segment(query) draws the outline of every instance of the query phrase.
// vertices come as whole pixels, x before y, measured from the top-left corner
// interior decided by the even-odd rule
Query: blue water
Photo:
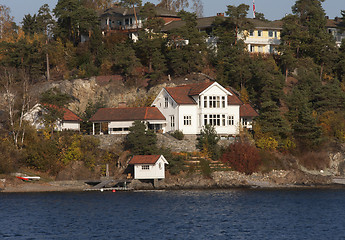
[[[7,194],[0,192],[0,239],[329,239],[345,239],[345,190],[245,190],[241,190],[177,191],[145,192],[119,192],[43,193]]]

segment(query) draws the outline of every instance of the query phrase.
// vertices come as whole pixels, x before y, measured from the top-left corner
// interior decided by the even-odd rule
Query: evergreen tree
[[[297,121],[292,125],[294,132],[294,136],[297,141],[300,148],[302,150],[313,148],[319,145],[321,141],[321,129],[316,123],[316,119],[312,116],[312,112],[310,108],[306,102],[299,111]]]
[[[166,53],[169,60],[169,66],[171,72],[177,75],[182,75],[193,72],[200,72],[203,68],[205,63],[206,57],[206,53],[207,49],[205,41],[205,35],[197,30],[196,25],[197,27],[196,15],[188,12],[181,11],[179,14],[185,23],[181,28],[175,29],[168,33],[168,43],[170,50]]]
[[[135,121],[132,127],[129,128],[129,133],[126,138],[124,145],[126,150],[130,150],[133,155],[152,155],[156,153],[157,151],[156,142],[157,144],[157,137],[155,133],[151,130],[148,130],[146,124],[140,121]]]
[[[214,126],[209,125],[205,125],[202,129],[197,139],[198,140],[197,144],[197,148],[207,153],[214,160],[218,160],[220,156],[220,148],[218,144],[218,143],[220,139],[214,127]]]

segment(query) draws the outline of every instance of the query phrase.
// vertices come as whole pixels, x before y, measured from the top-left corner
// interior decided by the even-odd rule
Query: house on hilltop
[[[63,119],[58,119],[55,125],[55,131],[71,130],[76,131],[80,131],[80,126],[81,118],[74,113],[70,110],[66,108],[64,108],[60,109],[59,107],[51,105],[50,107],[56,108],[63,112]],[[48,113],[48,108],[43,105],[38,103],[29,110],[24,116],[24,120],[28,121],[33,126],[38,130],[43,129],[45,128],[43,119],[44,115]]]
[[[137,120],[145,122],[147,124],[148,128],[157,131],[165,132],[166,119],[158,109],[154,107],[145,107],[131,108],[125,107],[123,108],[101,108],[88,120],[93,123],[93,135],[97,134],[96,133],[96,125],[98,125],[98,132],[101,134],[129,134],[129,129],[133,124]],[[106,133],[102,128],[102,124],[105,125]]]
[[[143,24],[145,20],[141,15],[140,8],[136,7],[135,10],[137,17],[137,21],[136,21],[134,12],[134,8],[127,8],[119,6],[114,6],[116,7],[109,8],[102,12],[100,16],[101,22],[101,28],[104,35],[109,35],[116,32],[124,33],[128,35],[130,39],[134,41],[138,41],[138,30],[143,28]],[[175,21],[181,20],[181,18],[177,16],[176,12],[157,7],[156,8],[156,13],[159,18],[163,19],[166,24]]]

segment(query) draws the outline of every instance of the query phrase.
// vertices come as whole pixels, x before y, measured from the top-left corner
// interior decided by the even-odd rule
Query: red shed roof
[[[259,116],[259,115],[255,109],[249,104],[244,104],[240,106],[240,116],[243,117],[255,117]]]
[[[103,121],[124,121],[147,120],[166,120],[166,119],[160,111],[155,107],[141,107],[139,108],[102,108],[97,111],[97,112],[88,120],[92,122]]]
[[[130,160],[129,164],[154,164],[158,161],[161,156],[162,155],[136,155]]]

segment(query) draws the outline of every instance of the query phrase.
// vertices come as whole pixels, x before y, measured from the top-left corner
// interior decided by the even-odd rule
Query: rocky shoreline
[[[273,171],[267,174],[255,173],[251,175],[247,175],[233,171],[220,171],[212,173],[211,177],[206,178],[198,174],[189,175],[169,176],[164,180],[160,181],[154,185],[148,182],[142,182],[138,180],[132,180],[128,187],[134,190],[177,190],[200,189],[220,189],[243,188],[259,189],[300,188],[344,188],[345,185],[335,183],[332,176],[327,176],[320,174],[314,174],[306,173],[300,170],[286,171]],[[77,191],[82,191],[91,187],[82,180],[65,181],[37,182],[23,182],[19,179],[11,178],[0,181],[0,192],[9,193],[34,192],[54,192]]]

